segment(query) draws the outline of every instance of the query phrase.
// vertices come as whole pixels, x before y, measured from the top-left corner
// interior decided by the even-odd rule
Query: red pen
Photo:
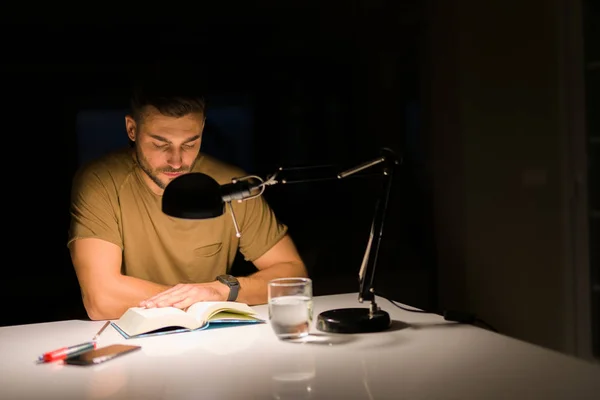
[[[65,347],[58,349],[45,353],[38,358],[38,362],[49,362],[66,359],[66,358],[77,355],[82,353],[96,348],[96,341],[88,342],[72,346]]]

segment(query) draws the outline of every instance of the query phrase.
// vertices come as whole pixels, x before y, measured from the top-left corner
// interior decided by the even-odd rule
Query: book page
[[[189,307],[186,312],[192,316],[203,324],[207,321],[216,313],[223,311],[246,315],[254,315],[255,311],[251,307],[244,303],[225,301],[219,302],[197,302]]]
[[[225,311],[218,311],[212,315],[209,319],[210,322],[217,322],[240,321],[263,321],[259,317],[251,315],[246,314],[236,313]]]
[[[140,307],[134,307],[127,310],[120,319],[115,322],[126,334],[132,336],[168,327],[181,327],[190,329],[194,329],[200,326],[197,320],[191,317],[183,310],[172,307],[152,308],[148,309]]]
[[[133,307],[132,310],[146,318],[164,318],[170,315],[179,315],[186,312],[178,308],[172,307],[142,308],[144,307]]]

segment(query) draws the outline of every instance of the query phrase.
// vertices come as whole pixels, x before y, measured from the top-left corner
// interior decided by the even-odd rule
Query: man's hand
[[[185,309],[196,302],[205,301],[225,301],[227,298],[228,287],[219,282],[209,282],[211,283],[189,284],[178,284],[160,293],[141,302],[140,307],[150,308],[163,307],[173,307]]]

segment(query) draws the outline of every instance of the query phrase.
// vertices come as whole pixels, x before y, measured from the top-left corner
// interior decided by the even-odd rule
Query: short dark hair
[[[136,122],[141,123],[144,111],[147,106],[154,106],[162,115],[173,117],[182,117],[191,113],[201,113],[205,116],[205,98],[193,80],[189,79],[185,81],[181,78],[176,78],[172,76],[166,79],[158,76],[144,78],[135,85],[130,101],[131,113]]]

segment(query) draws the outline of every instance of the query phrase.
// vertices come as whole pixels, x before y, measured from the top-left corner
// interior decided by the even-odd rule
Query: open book
[[[205,329],[211,327],[253,323],[261,323],[266,322],[257,316],[255,311],[245,303],[224,301],[216,302],[196,302],[185,310],[172,307],[150,308],[134,307],[130,308],[117,320],[112,322],[113,327],[126,338],[136,338],[153,335],[183,332]]]

